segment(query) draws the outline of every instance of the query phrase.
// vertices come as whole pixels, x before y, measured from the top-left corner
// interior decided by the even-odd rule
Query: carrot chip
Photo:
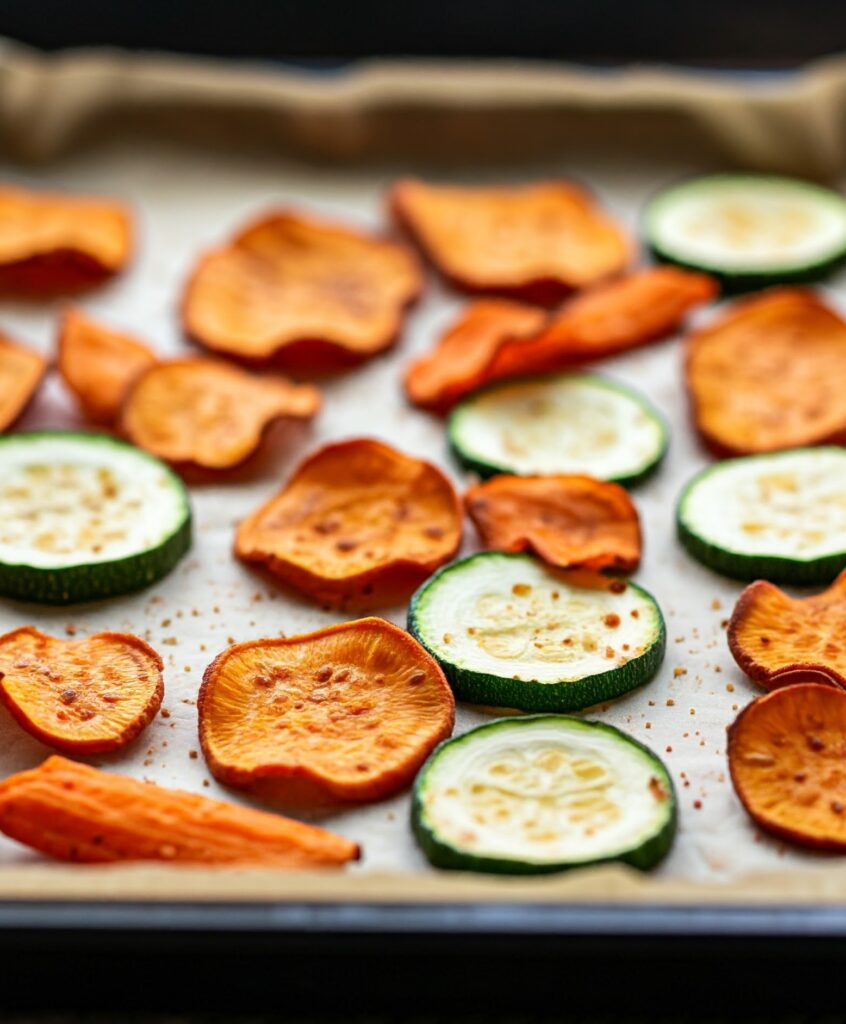
[[[133,244],[131,214],[122,204],[109,200],[57,194],[40,193],[4,186],[0,191],[0,290],[15,293],[76,291],[91,286],[124,269],[130,258]]]
[[[485,547],[508,552],[532,551],[549,564],[561,568],[578,568],[593,571],[634,572],[640,562],[641,536],[638,515],[632,500],[621,486],[584,476],[570,475],[539,477],[521,477],[501,475],[469,488],[464,497],[465,506],[478,531]]]
[[[368,618],[327,627],[304,636],[243,642],[224,651],[206,670],[199,700],[201,746],[213,775],[221,782],[242,788],[270,782],[278,795],[294,786],[301,799],[303,785],[322,798],[358,801],[378,800],[409,784],[432,749],[453,730],[455,707],[453,695],[439,665],[407,632],[381,619]]]
[[[0,335],[0,432],[10,428],[24,411],[38,389],[47,368],[47,361],[40,354]]]
[[[285,418],[310,419],[320,408],[320,393],[310,385],[297,385],[279,376],[258,376],[218,360],[203,358],[192,358],[158,363],[142,373],[131,388],[124,406],[122,418],[123,427],[130,440],[162,459],[182,468],[193,467],[218,471],[231,469],[243,462],[258,449],[265,431],[274,421]]]
[[[111,426],[117,418],[124,398],[131,384],[140,373],[157,362],[157,358],[147,346],[132,336],[103,326],[76,309],[67,308],[60,319],[58,346],[59,352],[59,371],[65,383],[74,394],[87,417],[97,423]]]
[[[117,750],[135,739],[156,715],[163,697],[162,661],[158,654],[142,640],[130,634],[103,632],[78,640],[57,639],[26,625],[0,637],[0,697],[13,716],[25,730],[49,746],[70,753],[102,753]]]
[[[825,677],[846,689],[846,570],[826,590],[806,598],[792,598],[768,581],[757,581],[748,586],[739,597],[729,624],[728,643],[736,662],[746,674],[768,690],[796,681],[802,676]]]
[[[400,334],[406,308],[419,294],[423,284],[422,272],[413,253],[403,245],[292,212],[272,213],[246,227],[228,244],[202,256],[186,288],[182,308],[183,325],[188,337],[216,352],[252,363],[274,363],[297,369],[332,370],[359,362],[388,348]]]
[[[0,782],[0,832],[49,856],[66,861],[96,863],[140,861],[284,868],[334,868],[360,856],[357,844],[325,830],[284,817],[140,781],[104,771],[53,755],[37,768],[12,775]]]
[[[298,466],[282,490],[242,523],[238,529],[235,550],[240,559],[261,564],[280,579],[316,600],[332,604],[389,602],[406,596],[435,569],[455,555],[461,540],[461,510],[454,489],[442,472],[427,462],[406,455],[376,440],[354,439],[322,447]]]
[[[750,454],[829,442],[842,443],[846,440],[846,322],[811,291],[795,288],[776,288],[754,298],[738,301],[715,323],[693,334],[688,343],[686,376],[695,422],[706,445],[718,454]]]
[[[628,236],[607,216],[588,193],[567,181],[547,181],[512,187],[477,187],[435,186],[411,179],[398,182],[391,191],[390,204],[395,219],[406,228],[442,275],[462,291],[490,292],[545,304],[556,302],[564,295],[622,271],[631,260],[634,249]]]

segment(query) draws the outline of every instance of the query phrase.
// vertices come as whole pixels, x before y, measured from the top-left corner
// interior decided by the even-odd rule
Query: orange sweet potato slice
[[[563,568],[578,568],[593,571],[633,572],[639,564],[641,552],[641,536],[638,515],[632,500],[622,487],[586,476],[568,475],[537,477],[521,477],[502,475],[470,487],[464,495],[465,506],[479,533],[485,547],[510,552],[531,551],[551,565]]]
[[[429,185],[413,179],[398,182],[391,191],[390,204],[393,215],[409,232],[443,276],[459,289],[474,292],[490,292],[545,304],[553,303],[572,290],[584,287],[620,272],[631,260],[634,248],[626,233],[607,216],[588,193],[567,181],[545,181],[514,187],[466,187]]]
[[[0,431],[4,431],[14,424],[35,394],[47,369],[47,361],[40,354],[0,335]]]
[[[692,309],[716,295],[716,283],[708,276],[671,267],[657,267],[633,272],[612,282],[600,284],[567,302],[551,319],[530,306],[502,301],[482,301],[471,304],[431,351],[411,365],[404,380],[407,393],[414,403],[437,412],[445,411],[466,394],[484,384],[508,377],[552,372],[611,355],[662,338],[676,330]]]
[[[58,346],[59,354],[58,367],[63,380],[76,397],[88,418],[99,424],[112,425],[117,418],[124,398],[135,377],[158,361],[156,355],[143,343],[130,335],[110,329],[92,320],[76,308],[65,309],[60,320]]]
[[[54,755],[34,769],[17,773],[0,782],[0,832],[49,856],[66,861],[97,863],[140,861],[284,868],[318,868],[339,866],[359,856],[358,845],[331,832],[277,815],[147,783],[104,771]]]
[[[735,302],[717,322],[692,334],[687,346],[686,377],[696,425],[706,445],[719,455],[746,454],[846,440],[846,322],[813,293],[799,288],[777,288],[755,298]]]
[[[242,463],[258,449],[265,431],[274,421],[285,418],[310,419],[320,408],[320,392],[311,385],[297,385],[279,376],[258,376],[218,360],[191,358],[159,363],[144,371],[132,386],[126,399],[122,416],[123,428],[130,439],[156,456],[177,466],[217,470],[228,470]]]
[[[432,571],[455,556],[461,540],[461,510],[457,495],[448,479],[435,466],[404,454],[383,443],[370,439],[354,439],[324,446],[301,463],[280,492],[240,524],[236,537],[235,554],[245,561],[262,564],[278,578],[316,600],[331,604],[385,604],[409,595]]]
[[[825,677],[846,689],[846,570],[825,591],[806,598],[792,598],[770,582],[758,581],[748,586],[739,597],[729,624],[728,643],[736,662],[746,674],[768,690],[799,680],[800,676]]]
[[[337,800],[366,801],[384,798],[410,783],[430,751],[453,731],[455,699],[439,665],[408,633],[382,619],[368,618],[335,625],[297,637],[251,641],[233,646],[216,658],[205,672],[198,703],[202,749],[213,775],[221,782],[242,788],[270,782],[279,795],[293,787],[301,798],[304,784],[314,793]]]
[[[122,204],[109,200],[38,192],[4,186],[0,190],[0,290],[11,292],[53,292],[75,291],[95,284],[123,269],[130,259],[133,244],[131,214]]]
[[[331,370],[359,362],[388,348],[399,335],[407,306],[419,295],[423,284],[422,271],[413,253],[403,245],[292,212],[281,211],[258,220],[239,233],[229,244],[202,256],[183,295],[182,312],[184,330],[191,339],[219,353],[253,363],[274,363],[296,369]]]
[[[737,794],[752,818],[767,831],[804,845],[834,850],[846,850],[846,773],[842,770],[846,753],[846,691],[827,685],[805,683],[781,688],[759,698],[743,709],[729,730],[727,749],[731,776]]]
[[[0,698],[22,727],[45,744],[68,753],[104,753],[121,748],[137,737],[156,715],[163,699],[162,660],[156,652],[138,637],[125,633],[101,632],[80,640],[57,639],[27,625],[0,636]]]

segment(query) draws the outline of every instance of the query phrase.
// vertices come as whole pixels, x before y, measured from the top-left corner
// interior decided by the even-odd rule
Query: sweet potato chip
[[[301,463],[280,492],[239,525],[235,548],[238,558],[262,564],[281,580],[317,600],[333,604],[386,603],[408,595],[436,568],[454,556],[461,540],[461,510],[454,489],[442,472],[428,463],[399,452],[385,444],[371,439],[354,439],[324,446]]]
[[[47,361],[40,354],[0,335],[0,431],[4,431],[13,425],[35,394],[46,371]]]
[[[102,632],[80,640],[56,639],[27,625],[0,636],[0,698],[22,727],[45,744],[68,753],[100,753],[114,751],[134,740],[156,715],[163,697],[162,661],[158,654],[142,640],[130,634]]]
[[[764,829],[801,844],[835,850],[846,850],[846,774],[843,769],[846,752],[846,692],[828,685],[806,683],[781,688],[759,698],[743,709],[729,730],[727,750],[731,775],[736,792],[750,816]]]
[[[191,358],[160,363],[145,371],[132,386],[126,399],[122,419],[125,432],[134,443],[162,459],[178,466],[220,470],[232,469],[258,450],[264,432],[274,421],[284,418],[310,419],[320,408],[320,393],[310,385],[297,385],[279,376],[257,376],[218,360]]]
[[[733,303],[717,322],[692,334],[688,344],[686,374],[696,425],[706,444],[718,454],[748,454],[830,442],[846,442],[846,323],[813,292],[796,288],[777,288],[754,298]]]
[[[34,769],[17,773],[0,782],[0,832],[51,857],[68,861],[94,863],[147,860],[210,865],[242,865],[284,868],[318,868],[339,866],[359,856],[358,845],[331,832],[284,817],[116,775],[54,755]]]
[[[551,565],[563,568],[578,568],[595,571],[633,572],[640,562],[641,538],[638,515],[632,500],[622,487],[585,476],[569,475],[538,477],[521,477],[501,475],[469,488],[464,497],[465,506],[478,531],[485,547],[508,552],[531,551]]]
[[[807,598],[792,598],[770,582],[758,581],[748,586],[739,597],[729,624],[728,643],[736,662],[746,674],[768,690],[797,680],[802,676],[815,677],[824,676],[846,689],[846,570],[825,591]]]
[[[532,307],[503,301],[481,301],[471,304],[442,337],[434,349],[411,365],[404,380],[409,398],[417,405],[443,413],[466,394],[487,383],[510,377],[554,372],[600,358],[664,337],[678,328],[689,310],[715,296],[716,286],[711,278],[670,267],[658,267],[634,272],[612,282],[598,285],[567,302],[551,319]]]
[[[59,371],[65,383],[75,395],[87,417],[97,423],[111,425],[117,418],[124,398],[131,384],[140,373],[156,363],[157,358],[147,346],[132,336],[100,325],[76,309],[68,308],[62,315],[59,327]]]
[[[130,259],[132,247],[132,223],[130,213],[122,204],[109,200],[57,194],[29,192],[23,189],[4,187],[0,189],[0,290],[11,292],[53,292],[74,291],[93,285],[123,269]]]
[[[396,183],[389,198],[393,215],[407,229],[442,275],[462,291],[497,293],[543,304],[554,303],[567,293],[620,272],[631,260],[634,251],[630,239],[601,209],[589,193],[566,181],[545,181],[519,187],[479,187],[435,186],[410,179]]]
[[[227,245],[202,256],[186,288],[182,308],[183,326],[189,338],[217,352],[252,363],[275,363],[298,369],[332,370],[361,361],[391,346],[400,332],[406,307],[419,295],[423,284],[422,271],[413,253],[404,246],[346,227],[338,226],[292,212],[273,213],[247,227]]]
[[[252,641],[233,646],[216,658],[205,672],[198,702],[202,748],[212,773],[222,783],[242,787],[271,782],[277,795],[294,786],[301,800],[304,785],[317,795],[341,800],[362,801],[381,799],[409,784],[432,749],[453,730],[455,709],[454,696],[437,662],[407,632],[381,619],[369,618],[335,625],[301,636]]]

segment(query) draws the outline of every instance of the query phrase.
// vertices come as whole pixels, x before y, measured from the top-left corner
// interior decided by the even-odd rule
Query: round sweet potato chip
[[[31,192],[20,188],[4,187],[0,189],[0,290],[10,292],[54,292],[74,291],[93,285],[123,269],[130,259],[133,244],[131,214],[122,204],[109,200],[57,194]]]
[[[749,454],[846,440],[846,323],[813,292],[795,288],[777,288],[758,297],[733,303],[717,322],[692,334],[688,344],[686,374],[695,423],[706,444],[718,454]]]
[[[423,284],[422,271],[413,253],[402,245],[289,211],[271,214],[247,227],[227,245],[202,256],[183,295],[182,314],[184,330],[191,339],[219,353],[253,363],[275,363],[296,369],[331,370],[359,362],[388,348],[400,333],[406,308],[419,294]]]
[[[134,443],[171,464],[213,470],[227,470],[239,465],[257,450],[264,432],[274,421],[284,418],[310,419],[320,408],[320,393],[310,385],[296,385],[281,377],[267,375],[260,377],[218,360],[193,358],[159,363],[142,373],[131,388],[123,408],[122,421],[125,432]]]
[[[531,477],[501,475],[469,488],[464,497],[465,506],[479,533],[485,547],[508,552],[532,551],[550,565],[565,568],[578,568],[593,571],[634,572],[640,562],[641,536],[638,515],[632,500],[621,486],[584,476],[570,475]]]
[[[557,301],[564,295],[622,271],[632,259],[633,246],[627,235],[605,214],[589,194],[567,181],[545,181],[513,187],[467,187],[430,185],[413,179],[398,182],[391,191],[390,202],[393,215],[409,232],[442,275],[461,290],[502,294],[544,304]]]
[[[670,267],[657,267],[634,272],[609,283],[600,284],[566,302],[551,318],[532,307],[504,301],[481,301],[471,304],[442,337],[434,349],[412,364],[405,377],[405,388],[412,402],[438,412],[446,411],[466,394],[487,383],[506,378],[553,372],[612,355],[666,336],[679,328],[688,311],[715,296],[716,286],[711,278]]]
[[[59,353],[59,371],[65,383],[74,394],[87,417],[96,423],[111,425],[117,418],[124,398],[131,384],[140,373],[156,363],[157,357],[146,345],[130,335],[102,326],[74,308],[65,309],[60,321],[58,345]]]
[[[142,640],[130,634],[102,632],[80,640],[56,639],[28,625],[0,636],[0,698],[22,727],[45,744],[69,753],[102,753],[117,750],[136,738],[155,716],[163,699],[162,661],[158,654]]]
[[[324,797],[363,802],[382,798],[409,784],[433,747],[452,732],[455,710],[454,697],[438,664],[409,634],[382,619],[368,618],[335,625],[301,636],[253,641],[232,646],[215,659],[205,672],[198,703],[202,749],[213,775],[224,784],[245,787],[272,781],[278,793],[294,786],[301,797],[303,784]]]
[[[846,773],[843,768],[846,757],[846,692],[832,686],[806,683],[781,688],[757,699],[743,709],[729,730],[728,741],[729,766],[735,790],[750,816],[764,829],[800,844],[835,850],[846,850]]]
[[[461,540],[461,509],[454,489],[442,472],[427,462],[406,455],[376,440],[354,439],[324,446],[301,463],[281,491],[242,523],[238,529],[235,548],[238,558],[261,564],[281,580],[317,600],[332,604],[386,603],[406,597],[436,568],[453,558]]]
[[[757,581],[748,586],[739,597],[729,624],[728,643],[736,662],[746,674],[768,690],[799,680],[800,676],[825,677],[846,689],[846,570],[825,591],[807,598],[792,598],[768,581]]]
[[[0,432],[10,428],[23,412],[39,387],[47,368],[47,361],[40,354],[0,335]]]

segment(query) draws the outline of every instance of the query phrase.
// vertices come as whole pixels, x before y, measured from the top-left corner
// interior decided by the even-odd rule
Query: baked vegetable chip
[[[116,775],[54,755],[34,769],[20,772],[0,781],[0,832],[51,857],[69,861],[96,863],[148,860],[211,865],[317,868],[339,866],[360,856],[357,844],[325,830],[284,817]]]
[[[728,628],[728,643],[735,660],[744,672],[767,689],[798,681],[800,676],[826,677],[846,689],[846,570],[825,591],[806,598],[792,598],[770,582],[758,580],[747,587],[739,597]]]
[[[40,354],[0,335],[0,431],[4,431],[14,424],[35,394],[47,369],[47,361]]]
[[[78,640],[57,639],[27,625],[0,636],[0,697],[22,727],[46,744],[68,753],[100,753],[114,751],[134,740],[156,715],[163,699],[162,661],[158,654],[142,640],[130,634],[103,632]]]
[[[58,346],[59,350],[59,370],[65,383],[75,395],[87,417],[95,422],[108,425],[113,424],[117,418],[124,398],[132,382],[143,371],[156,363],[157,358],[147,346],[130,335],[102,326],[75,308],[67,308],[60,319]]]
[[[296,385],[281,377],[257,376],[218,360],[191,358],[160,363],[145,371],[131,387],[123,409],[122,422],[127,435],[136,444],[176,466],[223,470],[236,467],[256,451],[266,430],[274,421],[284,418],[310,419],[320,408],[320,393],[310,385]]]
[[[133,241],[131,216],[126,207],[116,201],[59,194],[31,192],[20,188],[4,187],[0,189],[0,290],[11,292],[48,292],[74,291],[93,285],[122,270],[130,259]]]
[[[563,568],[580,568],[592,571],[634,572],[640,562],[641,538],[638,514],[630,497],[621,486],[586,476],[568,475],[528,477],[501,475],[469,488],[464,497],[465,506],[479,533],[485,547],[508,552],[531,551],[551,565]]]
[[[199,698],[200,736],[204,754],[214,776],[223,783],[245,788],[265,781],[282,793],[295,786],[301,799],[304,785],[319,796],[356,801],[378,800],[409,784],[432,749],[452,732],[455,709],[454,697],[438,664],[408,633],[382,619],[368,618],[327,627],[302,636],[253,641],[233,646],[216,658],[206,671]]]
[[[522,186],[494,187],[433,186],[414,180],[403,180],[394,185],[390,198],[393,215],[411,234],[442,275],[459,289],[474,292],[491,292],[546,304],[558,301],[563,295],[620,272],[632,260],[633,248],[629,237],[606,215],[588,193],[567,181],[544,181]]]
[[[280,492],[240,524],[235,547],[237,557],[263,565],[279,579],[319,601],[330,603],[386,603],[407,595],[436,568],[453,558],[461,539],[461,508],[451,483],[437,467],[372,439],[354,439],[324,446],[301,463]]]
[[[728,312],[715,323],[691,335],[687,353],[686,377],[696,424],[706,444],[718,454],[749,454],[846,440],[846,322],[811,291],[795,288],[776,288],[757,297],[732,304]]]
[[[202,256],[185,290],[182,307],[183,325],[188,337],[216,352],[253,363],[274,362],[292,368],[331,370],[359,362],[388,348],[400,333],[406,308],[419,294],[423,285],[422,273],[414,254],[404,246],[352,228],[334,225],[305,215],[282,211],[257,220],[239,233],[229,244]]]
[[[661,267],[636,271],[610,283],[601,284],[568,301],[551,319],[532,307],[503,301],[484,300],[471,304],[445,334],[434,349],[411,365],[405,379],[406,392],[415,404],[438,411],[446,411],[461,398],[481,385],[505,378],[552,372],[588,362],[664,337],[676,330],[691,309],[715,296],[716,286],[711,278],[670,267]]]
[[[735,790],[750,816],[767,831],[804,845],[840,851],[846,850],[846,777],[842,768],[846,741],[846,691],[827,685],[805,683],[780,688],[757,699],[743,709],[729,730],[727,747],[730,771]]]

